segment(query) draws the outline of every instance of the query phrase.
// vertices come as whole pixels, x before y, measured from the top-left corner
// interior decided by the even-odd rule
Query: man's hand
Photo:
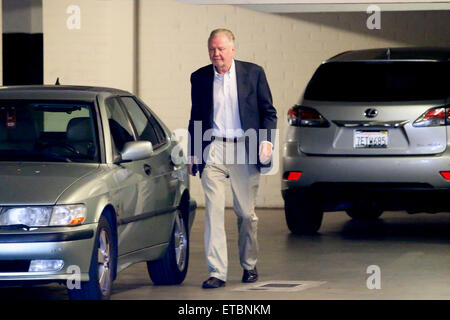
[[[272,143],[271,143],[267,141],[264,141],[260,143],[259,150],[259,159],[262,164],[266,164],[270,162],[272,155]]]

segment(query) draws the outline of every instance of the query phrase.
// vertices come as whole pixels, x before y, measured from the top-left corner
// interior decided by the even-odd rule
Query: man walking
[[[271,130],[275,130],[277,119],[269,86],[263,69],[256,64],[234,60],[235,49],[233,33],[225,28],[212,31],[208,40],[209,56],[212,64],[199,69],[191,75],[191,92],[192,106],[189,124],[190,141],[189,146],[189,172],[193,175],[199,170],[205,197],[206,210],[205,217],[205,250],[208,269],[210,276],[203,284],[202,288],[218,288],[225,285],[227,278],[227,248],[224,224],[225,202],[225,189],[228,178],[231,184],[234,210],[238,218],[239,239],[238,240],[240,263],[243,269],[242,282],[254,282],[259,278],[256,267],[258,250],[257,237],[257,217],[254,210],[260,175],[259,169],[270,162],[273,147]]]

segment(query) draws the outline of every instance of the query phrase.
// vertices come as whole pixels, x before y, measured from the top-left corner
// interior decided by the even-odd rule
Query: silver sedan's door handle
[[[147,164],[144,164],[144,171],[148,176],[151,175],[151,166]]]

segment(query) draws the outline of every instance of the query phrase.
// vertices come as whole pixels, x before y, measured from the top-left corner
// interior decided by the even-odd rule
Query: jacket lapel
[[[204,111],[206,111],[209,117],[209,125],[211,129],[213,127],[214,107],[213,100],[214,92],[213,88],[214,74],[213,66],[211,64],[211,67],[207,73],[205,78],[204,85],[205,91],[208,95],[208,97],[206,97],[206,102],[205,107],[208,109]]]
[[[237,82],[238,102],[239,108],[239,112],[242,128],[244,131],[246,130],[244,122],[245,116],[245,111],[246,99],[249,94],[248,90],[250,86],[248,84],[249,79],[248,78],[248,74],[243,65],[240,61],[236,60],[235,61],[236,74]]]

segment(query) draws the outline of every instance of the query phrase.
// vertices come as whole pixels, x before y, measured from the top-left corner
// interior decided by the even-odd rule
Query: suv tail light
[[[448,171],[441,171],[440,173],[444,179],[449,180],[450,180],[450,172]]]
[[[428,110],[417,119],[413,124],[413,126],[418,127],[444,126],[450,125],[450,105],[445,107],[439,107],[433,108]]]
[[[295,181],[299,179],[301,177],[302,173],[301,171],[288,171],[290,172],[285,172],[283,178],[285,180],[291,181]]]
[[[313,108],[296,105],[289,109],[288,114],[288,121],[289,125],[293,126],[304,127],[329,127],[330,123],[318,112]]]

